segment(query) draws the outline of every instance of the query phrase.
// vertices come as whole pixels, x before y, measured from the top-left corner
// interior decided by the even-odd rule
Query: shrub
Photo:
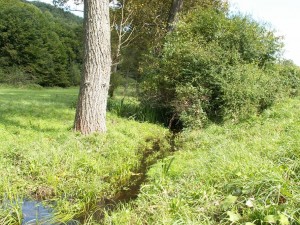
[[[145,78],[143,83],[142,102],[149,104],[164,111],[165,115],[171,120],[175,118],[184,121],[185,126],[203,126],[209,120],[218,121],[231,118],[237,121],[245,118],[254,113],[258,113],[273,103],[277,96],[281,95],[284,90],[282,82],[282,77],[283,70],[278,70],[277,64],[282,46],[280,38],[276,37],[272,31],[248,17],[239,15],[229,16],[223,12],[208,9],[204,10],[194,10],[179,22],[175,31],[168,35],[163,49],[159,57],[149,56],[142,69]],[[289,78],[286,78],[290,82]]]
[[[272,105],[276,98],[282,91],[282,86],[278,72],[275,70],[261,70],[257,65],[249,64],[242,64],[233,66],[226,68],[219,74],[215,78],[219,85],[220,91],[219,95],[222,101],[219,112],[220,116],[226,119],[232,119],[236,121],[241,119],[245,119],[251,115],[259,113],[263,110]]]
[[[25,85],[30,84],[34,82],[34,77],[31,76],[17,67],[10,67],[12,68],[7,69],[9,68],[3,70],[2,68],[0,71],[0,83],[5,83],[11,85],[17,86],[18,85]]]
[[[299,93],[300,85],[300,68],[293,63],[292,61],[288,60],[283,60],[279,65],[279,72],[282,79],[283,84],[285,88],[286,93],[291,96],[295,96]]]

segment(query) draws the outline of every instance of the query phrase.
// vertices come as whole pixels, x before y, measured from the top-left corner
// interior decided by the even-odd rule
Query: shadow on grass
[[[30,129],[40,132],[53,132],[61,130],[62,125],[66,123],[73,123],[78,93],[78,89],[44,89],[40,90],[20,89],[0,89],[0,124],[2,124],[6,127],[16,127],[27,130]],[[116,98],[109,98],[107,107],[108,111],[120,117],[141,122],[145,122],[168,125],[168,119],[166,119],[166,114],[163,110],[159,110],[152,108],[149,106],[141,105],[135,97],[126,96],[126,98],[117,95]]]
[[[7,128],[13,128],[15,127],[28,130],[31,129],[40,132],[55,132],[60,130],[74,118],[74,110],[70,108],[77,98],[77,94],[76,90],[59,90],[52,89],[40,91],[26,90],[4,89],[6,90],[0,90],[0,124],[4,125]]]
[[[50,132],[56,132],[62,129],[56,128],[43,128],[38,125],[31,124],[29,125],[24,125],[17,121],[12,120],[4,118],[0,116],[0,124],[2,124],[7,128],[12,128],[16,127],[20,129],[28,130],[29,129],[39,132],[47,133]]]
[[[135,120],[141,122],[147,122],[157,124],[167,124],[165,120],[165,114],[162,110],[158,110],[149,106],[140,104],[139,102],[135,100],[123,99],[114,99],[110,98],[108,101],[107,110],[110,112],[115,114],[120,117]]]

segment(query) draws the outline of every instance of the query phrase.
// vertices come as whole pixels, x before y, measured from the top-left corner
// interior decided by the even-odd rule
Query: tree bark
[[[85,35],[84,66],[80,89],[74,125],[74,129],[84,134],[89,134],[95,132],[106,132],[106,112],[111,65],[111,60],[110,31],[109,8],[109,0],[84,0],[84,15]]]
[[[168,32],[172,31],[174,27],[174,23],[176,22],[178,13],[180,12],[183,6],[183,0],[173,0],[172,5],[170,9],[168,20],[167,26],[167,30]]]

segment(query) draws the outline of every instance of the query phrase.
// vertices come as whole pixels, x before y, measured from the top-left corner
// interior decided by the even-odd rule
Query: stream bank
[[[104,218],[104,212],[112,213],[120,204],[125,204],[135,200],[139,196],[141,186],[147,181],[147,173],[151,166],[158,162],[160,160],[172,155],[177,149],[176,143],[176,139],[180,137],[180,132],[171,132],[164,138],[167,140],[163,140],[159,138],[147,139],[146,142],[151,144],[150,147],[146,147],[146,149],[139,150],[139,154],[141,154],[140,162],[138,166],[132,172],[132,174],[126,185],[120,185],[118,189],[113,196],[107,198],[103,198],[97,205],[97,211],[93,215],[92,220],[96,221],[101,224]],[[85,215],[78,219],[82,225],[87,219],[91,219],[90,215]],[[161,143],[167,141],[168,147]]]
[[[104,212],[112,213],[117,208],[119,204],[124,204],[134,200],[138,197],[142,185],[147,179],[147,173],[150,167],[162,159],[171,155],[176,149],[176,140],[179,134],[171,132],[162,138],[154,137],[145,140],[145,145],[141,146],[137,152],[139,156],[139,164],[131,171],[131,175],[125,182],[120,180],[120,182],[114,185],[116,191],[109,196],[103,198],[95,204],[87,206],[89,210],[74,218],[74,220],[63,223],[57,221],[55,214],[55,207],[53,208],[44,204],[43,199],[34,197],[33,200],[29,199],[22,199],[17,205],[21,205],[21,216],[22,214],[21,223],[23,225],[37,224],[50,225],[59,225],[66,224],[70,225],[81,224],[85,224],[89,221],[94,221],[101,224],[104,218]]]

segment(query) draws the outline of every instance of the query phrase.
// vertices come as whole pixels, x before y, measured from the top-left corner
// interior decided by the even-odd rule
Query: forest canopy
[[[57,86],[66,87],[72,85],[78,85],[80,80],[80,71],[82,60],[82,19],[62,10],[47,4],[36,2],[28,3],[17,0],[5,1],[7,0],[0,0],[1,7],[0,13],[0,82],[13,84],[23,83],[33,83],[45,86]]]

